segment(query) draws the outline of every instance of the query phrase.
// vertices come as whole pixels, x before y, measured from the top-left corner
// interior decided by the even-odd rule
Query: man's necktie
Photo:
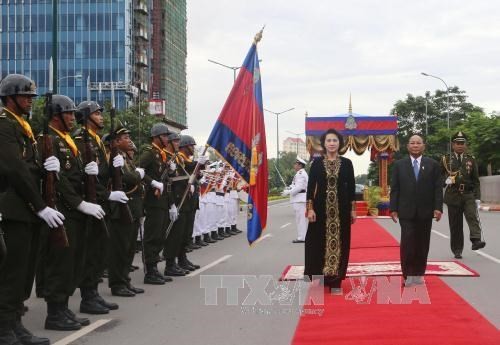
[[[415,159],[413,163],[413,168],[416,179],[418,180],[419,170],[419,164],[417,159]]]

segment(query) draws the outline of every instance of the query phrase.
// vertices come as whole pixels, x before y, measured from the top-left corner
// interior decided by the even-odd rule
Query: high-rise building
[[[56,92],[72,97],[77,103],[89,97],[102,103],[111,98],[111,87],[115,89],[115,106],[120,109],[140,100],[152,100],[156,115],[165,117],[169,124],[180,129],[186,126],[186,0],[58,0],[57,54],[56,65],[58,85]],[[40,93],[47,92],[49,84],[49,62],[52,55],[52,0],[0,0],[0,78],[10,73],[19,73],[29,76],[37,83]]]
[[[305,160],[309,160],[309,154],[306,148],[306,145],[304,141],[300,138],[296,138],[288,137],[283,141],[283,145],[282,145],[284,153],[285,152],[291,152],[295,153],[300,157]]]

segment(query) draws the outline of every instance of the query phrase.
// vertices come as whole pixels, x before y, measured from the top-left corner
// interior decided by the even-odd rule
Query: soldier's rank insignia
[[[65,164],[65,169],[67,169],[67,170],[71,169],[71,164],[68,159]]]

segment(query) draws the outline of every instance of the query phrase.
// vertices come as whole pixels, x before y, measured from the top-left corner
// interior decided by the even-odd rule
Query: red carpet
[[[402,300],[392,299],[390,304],[378,300],[383,289],[380,284],[373,284],[376,277],[371,277],[364,281],[357,279],[343,281],[343,295],[333,296],[327,292],[324,296],[324,305],[305,306],[294,336],[293,344],[379,344],[383,345],[400,344],[438,345],[457,344],[469,345],[473,344],[490,345],[500,345],[500,332],[471,306],[436,276],[425,276],[426,284],[415,288],[400,288]],[[353,227],[352,238],[351,262],[386,261],[399,259],[399,249],[396,242],[385,230],[372,220],[364,219],[357,222]],[[311,287],[310,293],[317,291],[323,287]],[[398,285],[401,277],[390,277],[395,280]],[[374,242],[381,247],[373,248]],[[370,288],[377,285],[377,290]]]

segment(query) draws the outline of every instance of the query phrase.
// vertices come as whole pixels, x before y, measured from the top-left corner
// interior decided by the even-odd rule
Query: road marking
[[[111,319],[101,319],[96,321],[76,332],[52,344],[55,345],[65,345],[69,344],[98,328],[107,323],[111,321]]]
[[[478,254],[499,264],[500,264],[500,259],[494,257],[488,254],[481,251],[482,250],[476,250],[478,251],[474,251]]]
[[[220,263],[225,261],[231,257],[233,256],[231,255],[226,255],[205,266],[197,270],[190,273],[191,274],[186,275],[186,277],[192,277],[197,275]]]
[[[279,228],[281,229],[285,228],[291,224],[292,223],[287,223],[283,225]]]
[[[480,250],[476,250],[478,251],[473,251],[476,253],[496,263],[500,264],[500,259],[499,259],[488,254]],[[439,232],[435,230],[432,230],[433,233],[444,238],[449,239],[449,236],[446,235]]]
[[[273,237],[273,235],[271,234],[267,234],[263,236],[262,236],[254,242],[252,243],[255,244],[256,244],[267,238]]]
[[[449,239],[449,236],[446,235],[441,233],[436,230],[432,230],[432,232],[439,236],[440,236],[446,239]]]

